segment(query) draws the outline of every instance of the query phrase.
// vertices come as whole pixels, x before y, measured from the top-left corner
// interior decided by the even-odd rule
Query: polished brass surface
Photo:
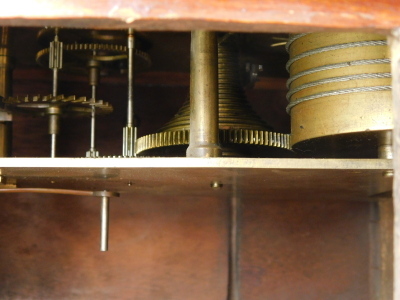
[[[277,199],[288,197],[302,201],[306,199],[343,201],[348,200],[377,201],[377,197],[368,197],[392,190],[392,178],[382,176],[384,172],[392,169],[392,161],[383,159],[286,159],[254,158],[138,158],[134,160],[126,158],[51,158],[2,158],[1,173],[5,176],[17,179],[20,188],[54,188],[82,190],[99,190],[118,191],[122,194],[129,194],[133,197],[147,197],[154,196],[162,198],[169,196],[176,196],[178,190],[181,197],[214,196],[217,192],[220,198],[231,195],[233,185],[248,199],[264,199],[266,194]],[[209,186],[211,182],[223,183],[223,188],[215,190]]]
[[[272,132],[269,126],[257,116],[248,103],[245,96],[240,76],[239,55],[238,42],[235,35],[227,34],[219,39],[218,46],[218,89],[219,111],[218,115],[219,121],[219,141],[222,147],[223,156],[275,156],[290,155],[290,151],[275,151],[274,147],[290,150],[289,141],[291,135]],[[143,156],[184,156],[185,147],[188,143],[188,137],[190,126],[190,103],[187,101],[173,118],[161,128],[159,133],[149,135],[139,138],[137,142],[137,153]]]
[[[190,124],[189,145],[185,155],[188,157],[218,157],[222,154],[218,139],[218,55],[217,36],[216,32],[198,30],[192,32],[191,38],[190,61]]]
[[[287,65],[291,77],[288,82],[289,91],[288,96],[289,103],[288,111],[291,115],[292,126],[292,134],[291,141],[294,149],[305,155],[320,156],[343,156],[357,157],[357,152],[364,142],[366,152],[371,145],[374,149],[373,153],[364,154],[360,152],[360,156],[376,156],[378,146],[377,133],[393,129],[390,64],[388,49],[385,37],[376,34],[360,33],[326,33],[319,33],[301,34],[290,38],[287,47],[290,55],[290,59]],[[356,144],[355,148],[351,149],[351,144]]]

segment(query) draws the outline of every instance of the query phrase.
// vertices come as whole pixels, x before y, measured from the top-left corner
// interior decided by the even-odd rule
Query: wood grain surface
[[[140,0],[136,1],[124,0],[115,1],[101,0],[95,1],[87,0],[83,1],[79,0],[16,0],[7,3],[0,12],[0,23],[4,25],[29,26],[61,25],[67,27],[85,27],[122,28],[133,27],[138,30],[176,30],[209,29],[225,31],[291,32],[318,30],[323,28],[388,32],[392,29],[400,26],[400,21],[398,17],[400,10],[400,3],[396,0],[365,1],[361,0],[304,0],[300,1],[290,0],[250,0],[246,1],[236,0],[217,0],[213,1],[207,0],[190,1]]]

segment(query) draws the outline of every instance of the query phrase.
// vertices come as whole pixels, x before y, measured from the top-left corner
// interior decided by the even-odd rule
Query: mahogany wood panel
[[[1,299],[131,299],[145,300],[150,299],[180,300],[193,299],[226,299],[227,287],[227,229],[225,221],[227,217],[227,206],[224,200],[197,198],[186,199],[182,198],[134,199],[127,196],[111,200],[110,213],[110,229],[109,252],[99,252],[99,221],[100,199],[92,197],[57,196],[20,194],[20,195],[0,195],[0,292]]]
[[[336,300],[371,299],[369,293],[369,205],[360,202],[322,201],[295,201],[288,199],[272,199],[266,195],[264,199],[248,200],[244,198],[242,206],[241,272],[242,299],[262,300],[284,300],[288,299],[305,300]]]
[[[207,29],[227,31],[292,32],[330,28],[335,29],[366,30],[388,32],[392,29],[400,26],[400,3],[396,0],[365,1],[361,0],[339,0],[335,1],[327,0],[250,0],[246,1],[238,0],[201,0],[193,1],[139,0],[135,1],[127,0],[110,1],[106,0],[62,0],[58,1],[48,0],[17,0],[7,2],[0,11],[1,25],[34,26],[54,25],[68,27],[81,26],[85,27],[122,28],[131,27],[141,30],[178,30]]]
[[[2,195],[0,201],[0,299],[101,299],[225,300],[227,291],[228,200],[208,198],[133,198],[126,195],[119,199],[112,199],[110,214],[110,250],[106,253],[99,252],[99,199],[91,197],[56,196],[46,195]],[[267,194],[264,199],[248,201],[244,198],[242,204],[242,228],[240,268],[241,290],[242,299],[251,300],[299,300],[338,299],[342,300],[369,299],[369,252],[368,248],[369,202],[317,201],[303,201],[284,199],[270,199]]]

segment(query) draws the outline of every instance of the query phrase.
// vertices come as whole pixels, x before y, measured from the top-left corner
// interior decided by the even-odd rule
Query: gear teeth
[[[78,115],[90,115],[90,110],[82,112],[82,106],[96,106],[96,114],[107,114],[112,112],[113,108],[111,104],[102,100],[87,99],[86,97],[77,97],[74,95],[69,96],[59,95],[55,97],[51,95],[42,96],[38,95],[30,96],[28,95],[23,97],[9,97],[3,100],[4,103],[13,108],[24,110],[25,109],[31,112],[35,110],[39,111],[44,110],[51,106],[64,106],[70,115],[75,113]]]
[[[290,143],[290,135],[281,133],[260,130],[240,129],[219,129],[219,138],[221,144],[237,144],[252,145],[272,147],[291,150]],[[148,135],[142,137],[137,139],[136,148],[136,153],[139,154],[144,151],[157,148],[170,146],[189,145],[190,130],[185,130],[170,131],[166,131]]]
[[[110,52],[110,54],[103,55],[112,57],[114,55],[115,60],[126,59],[127,57],[127,46],[123,45],[111,44],[87,43],[74,43],[70,44],[63,44],[63,50],[67,52],[74,52],[85,51],[89,52],[96,51],[101,51]],[[50,48],[46,48],[39,51],[36,55],[36,59],[37,63],[43,66],[46,66],[45,58],[48,58],[50,53]],[[135,55],[139,58],[146,62],[147,65],[150,66],[151,62],[150,56],[146,52],[136,49],[135,50]],[[102,55],[100,55],[98,60],[102,61],[101,60]]]
[[[113,110],[113,108],[111,104],[102,100],[96,100],[92,98],[88,100],[87,101],[86,98],[79,104],[92,107],[93,105],[96,109],[96,114],[107,114],[112,112]]]

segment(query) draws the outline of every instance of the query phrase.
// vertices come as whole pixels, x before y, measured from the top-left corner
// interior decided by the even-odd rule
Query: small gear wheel
[[[34,96],[14,97],[10,97],[3,99],[3,101],[9,109],[23,112],[32,113],[38,115],[44,115],[48,114],[50,108],[57,107],[61,109],[63,115],[74,116],[89,116],[91,113],[91,106],[96,106],[96,114],[107,114],[112,112],[113,108],[109,103],[102,100],[86,99],[86,97],[82,97],[58,95],[55,97],[51,95],[42,96],[38,95]]]
[[[73,43],[71,44],[63,44],[63,69],[75,73],[86,73],[88,69],[87,66],[87,62],[91,60],[102,62],[102,69],[117,69],[121,70],[125,69],[124,63],[127,59],[128,55],[127,50],[128,52],[127,46],[122,45],[94,43]],[[151,64],[150,56],[145,52],[135,48],[135,69],[138,71],[149,68]],[[48,67],[50,48],[46,48],[39,51],[36,56],[36,60],[38,64],[44,67]],[[92,53],[96,52],[95,55]]]

